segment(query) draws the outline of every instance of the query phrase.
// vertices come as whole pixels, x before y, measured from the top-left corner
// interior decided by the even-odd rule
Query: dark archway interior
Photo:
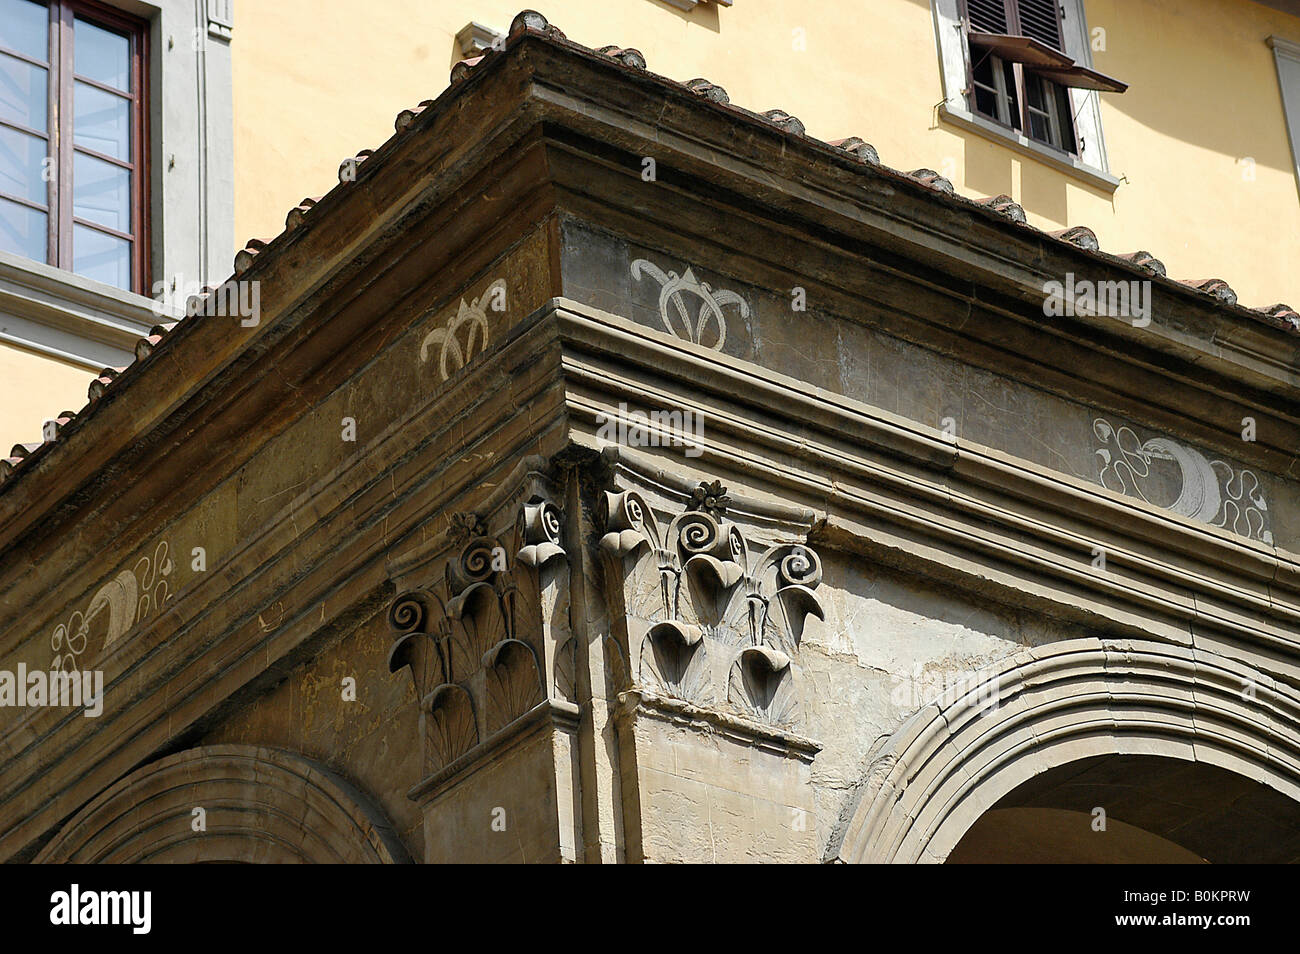
[[[1109,755],[1085,759],[1044,772],[1004,796],[971,827],[949,856],[948,863],[1199,863],[1291,863],[1300,861],[1300,803],[1259,782],[1211,765],[1155,756]],[[1105,810],[1106,828],[1100,832],[1093,827],[1097,807]]]

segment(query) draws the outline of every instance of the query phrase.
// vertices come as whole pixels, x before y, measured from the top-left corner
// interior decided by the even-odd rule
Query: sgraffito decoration
[[[420,705],[427,771],[434,772],[454,761],[542,701],[548,693],[540,659],[546,613],[554,606],[555,594],[563,588],[560,573],[565,552],[560,543],[561,513],[554,505],[535,497],[520,508],[513,531],[496,537],[488,533],[478,514],[455,514],[450,538],[457,549],[445,565],[443,579],[433,586],[400,594],[389,607],[388,622],[396,637],[388,655],[390,672],[409,666]]]
[[[808,614],[824,619],[824,611],[815,592],[823,574],[817,554],[804,544],[784,543],[768,546],[755,556],[740,529],[725,518],[729,499],[725,487],[716,481],[698,485],[686,510],[663,527],[643,498],[635,492],[605,493],[605,532],[599,545],[617,561],[633,560],[631,588],[657,577],[654,594],[639,602],[634,595],[628,611],[654,621],[640,647],[636,681],[650,688],[699,705],[712,705],[721,694],[721,673],[725,671],[725,702],[746,716],[777,725],[791,725],[799,715],[792,665]],[[722,654],[720,670],[709,661],[714,654]]]
[[[59,623],[52,632],[50,643],[53,654],[50,670],[80,670],[80,657],[87,652],[94,636],[101,634],[100,652],[106,650],[137,623],[159,609],[170,597],[168,578],[174,569],[166,540],[159,542],[152,553],[139,559],[132,569],[122,570],[97,590],[84,610],[74,611],[67,621]]]
[[[638,259],[631,262],[631,276],[640,282],[643,274],[653,277],[661,286],[658,302],[660,317],[667,331],[677,337],[714,350],[721,350],[726,338],[727,331],[724,307],[731,305],[736,307],[741,318],[748,318],[750,311],[748,304],[735,292],[723,289],[713,290],[708,283],[697,281],[690,266],[680,277],[676,271],[664,271],[647,259]],[[697,301],[698,306],[693,315],[691,309]]]
[[[1257,475],[1249,469],[1235,469],[1225,461],[1209,459],[1197,450],[1164,437],[1156,437],[1141,441],[1133,429],[1125,425],[1117,428],[1102,417],[1093,421],[1093,431],[1102,444],[1095,452],[1098,461],[1100,482],[1107,489],[1139,498],[1148,503],[1270,545],[1274,542],[1268,519],[1268,507]],[[1175,466],[1180,479],[1179,492],[1172,501],[1153,497],[1155,482],[1153,467],[1158,462],[1170,462]]]
[[[438,370],[442,381],[447,381],[487,347],[490,335],[487,313],[488,303],[505,294],[506,284],[505,279],[497,279],[488,286],[481,295],[468,304],[462,299],[456,314],[444,326],[433,330],[423,340],[420,351],[420,363],[427,363],[431,354],[436,353]]]

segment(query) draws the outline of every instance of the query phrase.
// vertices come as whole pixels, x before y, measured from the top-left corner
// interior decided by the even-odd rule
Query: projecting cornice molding
[[[661,394],[640,381],[634,367],[655,367],[710,412],[708,432],[695,467],[817,514],[810,545],[856,552],[1006,601],[1124,634],[1223,650],[1299,682],[1300,563],[1294,553],[1248,539],[966,440],[945,438],[939,431],[588,307],[562,300],[553,306],[561,337],[572,344],[564,358],[574,441],[597,451],[595,420],[619,402],[654,408]],[[663,463],[646,454],[620,447],[617,465],[647,483],[662,482]],[[620,355],[619,362],[592,359],[593,353]]]
[[[121,367],[134,361],[136,341],[149,335],[151,328],[166,320],[176,320],[180,315],[154,310],[160,307],[155,301],[81,277],[69,272],[0,251],[0,318],[4,327],[0,340],[96,371],[105,367]]]

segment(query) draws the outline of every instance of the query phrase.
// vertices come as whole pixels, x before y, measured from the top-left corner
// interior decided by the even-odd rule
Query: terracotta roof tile
[[[1017,203],[1009,196],[1004,193],[996,196],[978,199],[977,202],[1019,224],[1027,224],[1027,219],[1023,207]]]
[[[351,181],[355,179],[357,170],[363,162],[373,155],[374,150],[368,149],[362,149],[354,156],[344,159],[339,168],[338,176],[340,184]]]
[[[1075,226],[1061,230],[1047,233],[1052,237],[1089,251],[1100,251],[1100,245],[1096,235],[1091,229],[1085,226]]]
[[[713,102],[725,105],[730,103],[729,96],[724,88],[703,78],[695,78],[686,83],[687,88],[706,99]]]
[[[1166,277],[1167,273],[1164,263],[1145,250],[1140,250],[1136,252],[1122,254],[1117,257],[1160,277]]]
[[[450,82],[453,86],[458,84],[468,78],[470,71],[484,59],[483,55],[466,59],[455,64],[452,69],[450,76]]]
[[[88,388],[88,399],[92,402],[98,401],[125,368],[115,368],[107,367],[100,370],[96,378],[91,381]]]
[[[799,136],[806,136],[806,130],[804,124],[796,117],[780,109],[771,109],[762,113],[761,117],[774,124],[791,134]]]
[[[525,9],[513,18],[508,34],[509,39],[513,40],[524,31],[529,31],[543,34],[554,39],[565,40],[565,35],[557,28],[550,24],[546,17],[533,9]]]
[[[647,68],[646,60],[641,52],[633,48],[622,48],[612,45],[599,48],[596,52],[613,58],[632,68],[643,70]]]
[[[862,160],[875,165],[881,164],[876,148],[855,135],[845,139],[831,140],[829,144]]]
[[[435,100],[425,100],[412,109],[406,109],[401,111],[395,119],[395,131],[400,133],[406,130],[414,121],[417,116],[428,108],[434,104]]]
[[[234,261],[234,271],[236,276],[242,276],[252,265],[254,260],[273,240],[266,240],[254,238],[249,240],[243,249],[236,253]]]
[[[307,213],[320,201],[320,197],[308,197],[301,200],[299,204],[288,212],[285,225],[286,231],[291,231],[301,226]]]
[[[1237,296],[1235,292],[1225,281],[1215,278],[1210,279],[1180,280],[1184,284],[1211,295],[1220,301],[1230,305],[1237,303]]]
[[[922,168],[908,173],[910,177],[938,191],[949,194],[954,194],[954,189],[951,181],[934,171],[929,169]]]

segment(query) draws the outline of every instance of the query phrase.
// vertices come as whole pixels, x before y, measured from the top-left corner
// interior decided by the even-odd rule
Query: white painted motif
[[[54,653],[50,670],[77,670],[79,657],[87,650],[93,624],[106,615],[104,640],[100,651],[106,650],[135,624],[163,605],[170,596],[168,578],[174,568],[169,556],[169,547],[167,541],[160,541],[151,556],[142,557],[132,570],[123,570],[102,586],[91,599],[85,610],[74,611],[67,621],[57,625],[51,635],[51,649]]]
[[[1167,438],[1159,437],[1141,441],[1133,429],[1127,426],[1115,427],[1103,418],[1096,418],[1093,424],[1094,432],[1103,445],[1095,451],[1099,464],[1099,479],[1104,487],[1123,494],[1137,496],[1145,501],[1183,515],[1271,545],[1274,537],[1268,527],[1268,507],[1257,475],[1249,469],[1236,470],[1226,461],[1209,459],[1197,450]],[[1151,498],[1151,466],[1154,461],[1171,461],[1177,466],[1181,479],[1179,493],[1171,503]]]
[[[420,362],[427,363],[431,350],[437,349],[439,373],[442,381],[446,381],[468,363],[472,358],[486,349],[490,333],[486,310],[488,301],[498,295],[504,296],[506,285],[505,279],[497,279],[486,288],[483,293],[468,304],[462,299],[456,315],[442,328],[434,329],[423,340],[420,352]]]
[[[696,279],[690,266],[681,277],[674,271],[666,272],[644,258],[631,262],[631,276],[639,281],[644,273],[656,279],[661,286],[658,304],[661,319],[666,329],[675,336],[715,350],[721,350],[726,338],[726,320],[723,308],[728,305],[736,306],[742,319],[750,315],[749,305],[736,293],[725,289],[716,290]],[[693,296],[701,301],[697,312],[693,319],[682,294]]]

